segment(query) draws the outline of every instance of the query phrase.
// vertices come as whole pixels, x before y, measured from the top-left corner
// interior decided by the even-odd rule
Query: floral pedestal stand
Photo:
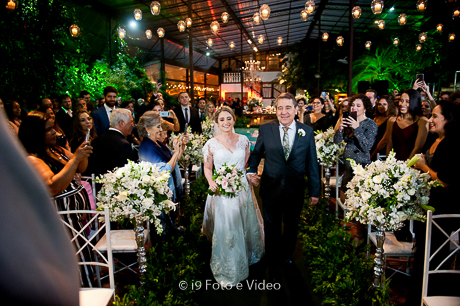
[[[330,176],[331,178],[330,166],[326,164],[322,164],[325,170],[325,179],[324,190],[324,194],[325,198],[329,200],[331,191],[330,184]]]
[[[385,266],[384,265],[384,249],[383,247],[385,239],[385,230],[383,226],[379,225],[378,227],[377,225],[376,240],[376,252],[374,260],[374,276],[373,287],[377,288],[378,287],[383,287],[383,278]]]
[[[139,216],[137,217],[136,218],[136,224],[134,229],[135,233],[135,238],[137,246],[137,255],[138,257],[137,261],[139,265],[140,279],[140,285],[143,286],[144,284],[143,278],[144,274],[146,271],[146,260],[147,262],[145,248],[144,225],[143,217]]]
[[[190,173],[189,168],[190,164],[189,163],[185,163],[184,165],[185,171],[185,184],[184,182],[185,187],[185,191],[186,195],[189,195],[190,193],[190,178],[189,180]]]

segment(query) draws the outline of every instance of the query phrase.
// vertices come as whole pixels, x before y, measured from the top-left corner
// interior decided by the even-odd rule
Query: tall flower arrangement
[[[405,220],[417,220],[422,221],[426,220],[426,210],[434,208],[425,205],[429,202],[430,189],[441,184],[437,181],[431,181],[429,174],[421,173],[417,170],[409,167],[405,162],[396,160],[394,152],[391,152],[385,162],[379,161],[374,162],[364,168],[360,165],[357,165],[352,159],[350,162],[355,174],[352,180],[347,185],[348,189],[346,193],[347,197],[345,204],[348,210],[347,214],[347,218],[354,219],[365,224],[371,224],[383,227],[386,230],[397,230],[402,227]]]
[[[172,193],[168,186],[169,171],[162,171],[154,165],[148,162],[135,163],[130,161],[124,166],[113,170],[102,176],[99,176],[95,181],[103,184],[97,196],[97,210],[102,210],[107,206],[110,211],[110,220],[120,222],[127,218],[132,220],[137,218],[154,223],[159,235],[163,230],[158,217],[164,212],[168,212],[172,209],[175,209],[175,204],[171,201]]]
[[[343,141],[337,144],[334,143],[334,130],[331,126],[327,131],[323,132],[318,132],[315,138],[315,142],[316,146],[317,156],[319,163],[324,165],[328,167],[332,167],[343,154],[345,146],[345,142]]]
[[[214,137],[214,122],[209,119],[209,117],[207,117],[206,120],[202,121],[201,124],[202,130],[202,134],[204,139],[204,143],[205,143],[210,139]]]
[[[195,133],[191,133],[191,127],[188,125],[186,133],[189,139],[185,147],[184,152],[179,162],[180,164],[185,165],[189,164],[196,165],[201,165],[203,158],[202,149],[206,141],[204,135],[199,135]],[[169,143],[170,148],[173,150],[173,143],[175,139],[183,140],[184,134],[176,134],[172,133]]]

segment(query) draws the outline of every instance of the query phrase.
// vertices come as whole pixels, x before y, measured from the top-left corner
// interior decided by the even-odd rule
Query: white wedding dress
[[[205,209],[202,231],[212,243],[212,253],[210,265],[214,276],[221,286],[234,286],[249,276],[249,265],[256,263],[260,260],[264,252],[264,243],[263,220],[252,189],[245,176],[243,184],[245,188],[240,191],[236,197],[232,198],[224,196],[208,196]],[[203,148],[204,160],[213,161],[215,169],[220,169],[224,163],[237,166],[237,168],[245,172],[245,164],[250,144],[246,136],[240,135],[239,140],[233,153],[226,148],[214,138],[210,139]]]

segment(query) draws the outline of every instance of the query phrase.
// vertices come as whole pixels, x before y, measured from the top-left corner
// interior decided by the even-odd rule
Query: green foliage
[[[238,117],[235,122],[234,128],[245,128],[248,127],[246,126],[251,124],[251,118],[249,117],[241,116],[243,117]]]
[[[195,300],[197,292],[191,289],[191,284],[201,281],[201,276],[205,261],[204,257],[207,253],[206,251],[209,247],[205,239],[201,233],[201,228],[203,220],[203,212],[207,194],[208,186],[206,177],[202,176],[192,184],[190,194],[187,198],[187,203],[183,208],[183,216],[180,220],[180,224],[185,228],[185,232],[183,236],[171,238],[160,242],[149,250],[147,256],[147,272],[144,277],[145,284],[143,287],[133,286],[128,286],[129,292],[122,298],[117,296],[114,305],[119,306],[137,305],[141,306],[160,305],[198,305]],[[185,290],[180,290],[179,283],[184,280],[190,286]]]
[[[308,268],[311,276],[314,289],[322,298],[322,304],[343,305],[389,305],[390,296],[388,284],[382,289],[375,289],[371,286],[373,271],[373,262],[371,258],[366,258],[367,245],[356,244],[349,232],[349,228],[344,228],[340,221],[335,219],[335,214],[330,212],[326,213],[327,202],[323,197],[315,207],[306,205],[302,213],[300,227],[301,238]]]

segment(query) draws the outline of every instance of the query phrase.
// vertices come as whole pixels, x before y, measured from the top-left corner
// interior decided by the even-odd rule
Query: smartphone
[[[350,111],[350,117],[354,119],[356,122],[357,120],[357,112],[356,111],[352,111],[351,113]]]
[[[348,111],[344,111],[342,115],[343,117],[343,119],[345,119],[349,117],[350,113]]]
[[[326,92],[321,92],[321,96],[324,100],[326,96]]]
[[[161,79],[158,79],[157,81],[157,85],[158,83],[161,88],[162,81],[161,83]]]
[[[307,107],[306,105],[306,110],[312,112],[313,110],[313,109],[312,105],[308,105]]]
[[[170,117],[170,112],[168,111],[161,111],[159,112],[160,116],[161,117]]]
[[[421,81],[424,81],[424,74],[417,74],[416,77],[416,81],[418,78],[419,83]]]
[[[89,140],[90,134],[90,130],[89,128],[86,134],[85,142],[88,142]]]

